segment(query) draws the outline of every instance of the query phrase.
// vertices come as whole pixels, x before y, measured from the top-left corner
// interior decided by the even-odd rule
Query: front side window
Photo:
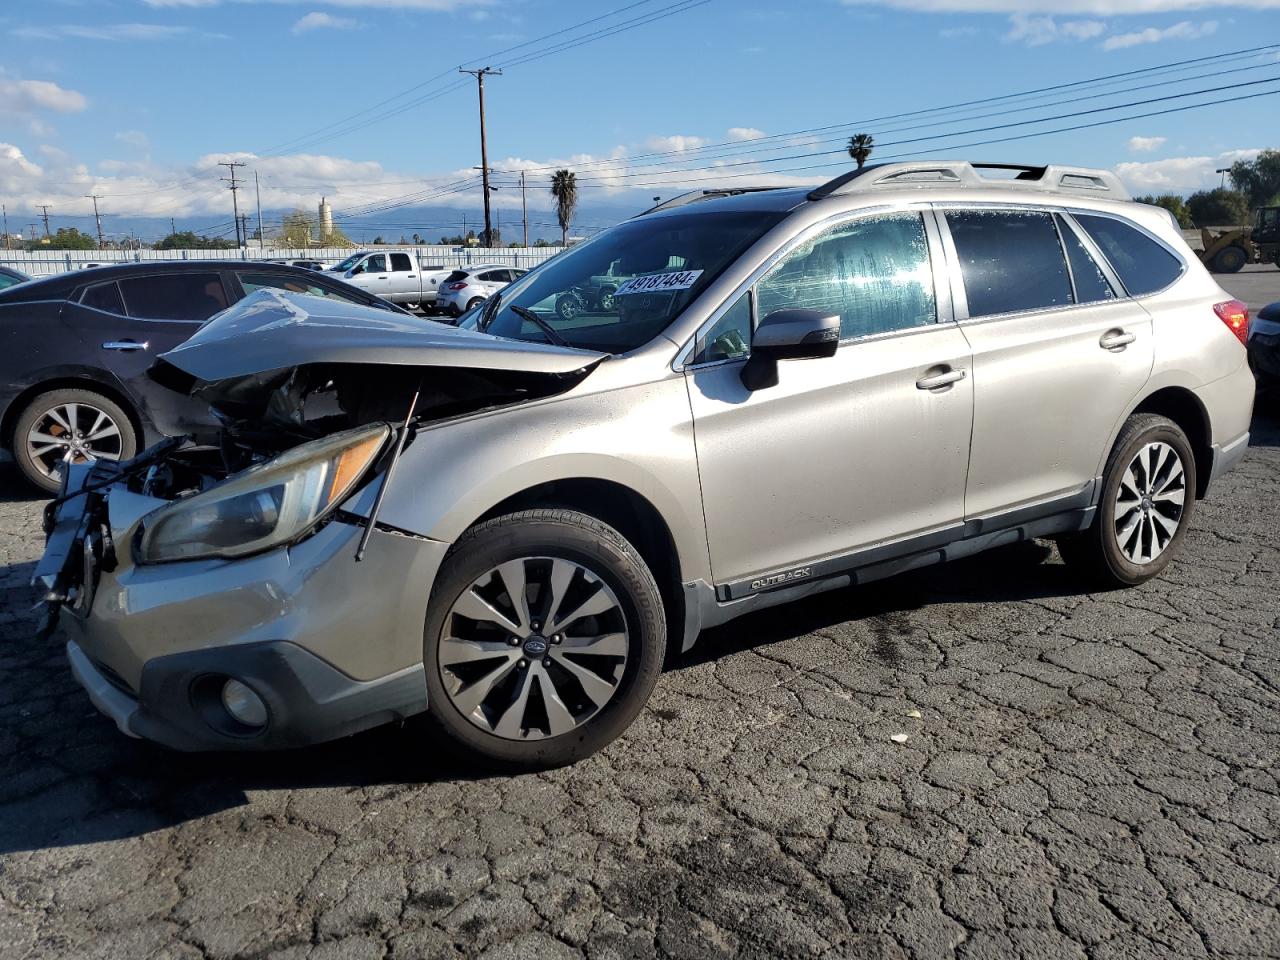
[[[746,291],[736,301],[713,325],[701,331],[691,363],[700,363],[745,358],[749,353],[753,329],[751,299],[751,291]]]
[[[83,293],[80,302],[85,306],[98,310],[113,313],[119,315],[124,315],[125,311],[118,286],[115,282],[107,282],[88,287]]]
[[[128,315],[134,318],[202,322],[228,305],[220,276],[215,273],[191,273],[129,278],[119,282]]]
[[[410,258],[407,254],[401,253],[393,253],[390,255],[391,261],[391,269],[396,272],[407,272],[413,269]]]
[[[626,221],[564,251],[503,289],[495,305],[459,322],[505,338],[542,342],[556,342],[609,353],[623,353],[647,343],[663,332],[721,273],[785,216],[785,212],[762,210],[697,211],[645,216]],[[596,279],[610,271],[617,281],[613,298],[592,297]]]
[[[841,338],[867,336],[936,323],[937,316],[935,294],[926,233],[920,213],[867,217],[837,226],[800,245],[758,282],[756,290],[757,315],[762,317],[784,308],[807,308],[840,315]]]
[[[384,254],[371,255],[365,262],[364,267],[364,272],[371,273],[381,273],[386,271],[386,258]]]
[[[1183,265],[1177,258],[1155,241],[1137,229],[1111,217],[1081,214],[1074,214],[1075,219],[1098,245],[1130,295],[1137,296],[1162,289],[1175,281],[1182,273]]]
[[[959,258],[970,317],[1061,307],[1072,303],[1072,289],[1062,248],[1052,216],[1046,212],[1002,210],[946,211],[946,218]]]
[[[1090,303],[1115,299],[1115,293],[1098,264],[1089,253],[1080,239],[1061,216],[1055,215],[1062,241],[1066,250],[1074,285],[1075,303]]]

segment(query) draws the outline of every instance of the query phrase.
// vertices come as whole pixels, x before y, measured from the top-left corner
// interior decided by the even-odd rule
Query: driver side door
[[[758,280],[703,327],[686,371],[712,567],[721,600],[733,599],[788,582],[898,555],[959,536],[962,528],[973,402],[969,347],[952,318],[938,231],[930,212],[916,210],[848,219],[806,232],[758,272]],[[777,385],[753,391],[742,385],[741,374],[757,319],[789,306],[840,315],[841,342],[833,358],[779,361]]]

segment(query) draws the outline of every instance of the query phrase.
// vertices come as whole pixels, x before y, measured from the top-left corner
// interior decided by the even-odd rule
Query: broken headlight
[[[203,492],[167,505],[146,518],[139,548],[139,562],[148,563],[208,557],[236,557],[276,547],[305,533],[345,499],[376,458],[391,430],[384,424],[348,431],[302,445],[244,471]]]

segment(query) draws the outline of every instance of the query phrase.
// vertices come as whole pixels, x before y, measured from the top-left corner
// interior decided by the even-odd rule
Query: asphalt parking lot
[[[712,632],[664,678],[636,726],[603,753],[568,770],[495,779],[442,761],[414,723],[314,749],[270,756],[176,755],[121,736],[72,681],[58,640],[36,641],[28,580],[41,548],[39,507],[5,467],[0,485],[0,958],[69,957],[633,957],[809,956],[911,958],[1280,957],[1280,399],[1261,398],[1248,457],[1201,505],[1181,556],[1162,577],[1134,591],[1083,593],[1047,544],[1029,544],[751,616]],[[1280,271],[1252,269],[1225,284],[1255,307],[1280,297]]]

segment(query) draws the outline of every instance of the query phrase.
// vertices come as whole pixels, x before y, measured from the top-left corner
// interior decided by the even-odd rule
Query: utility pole
[[[46,239],[50,238],[49,217],[48,213],[49,205],[38,205],[42,212],[42,216],[44,227],[44,231]]]
[[[6,251],[10,251],[10,241],[9,230],[7,224],[7,207],[0,203],[0,214],[3,218],[3,225],[5,249]]]
[[[224,182],[228,182],[233,198],[233,213],[236,235],[237,247],[243,246],[241,235],[241,223],[238,208],[237,192],[239,188],[239,183],[236,178],[235,168],[245,166],[245,162],[228,161],[217,163],[228,167],[230,174],[229,178],[221,178]]]
[[[487,153],[485,119],[484,82],[485,75],[502,76],[502,71],[486,67],[476,70],[470,70],[459,68],[459,72],[474,76],[478,84],[482,170],[483,198],[485,225],[484,242],[486,246],[490,245],[491,235],[489,168],[487,162]]]
[[[255,195],[257,210],[258,227],[260,250],[265,244],[265,234],[263,228],[263,224],[258,173],[255,168]]]
[[[37,224],[33,222],[29,224],[30,235],[32,243],[35,243],[36,239],[36,230]]]
[[[177,233],[176,229],[175,220],[172,216],[170,219],[171,225],[171,235],[175,234]]]
[[[528,248],[528,224],[527,213],[526,190],[526,177],[525,172],[522,168],[520,175],[521,183],[522,208],[523,230],[523,247]]]
[[[104,242],[101,219],[98,209],[97,202],[102,197],[99,195],[91,195],[87,197],[93,201],[94,213],[99,248],[104,247]]]

